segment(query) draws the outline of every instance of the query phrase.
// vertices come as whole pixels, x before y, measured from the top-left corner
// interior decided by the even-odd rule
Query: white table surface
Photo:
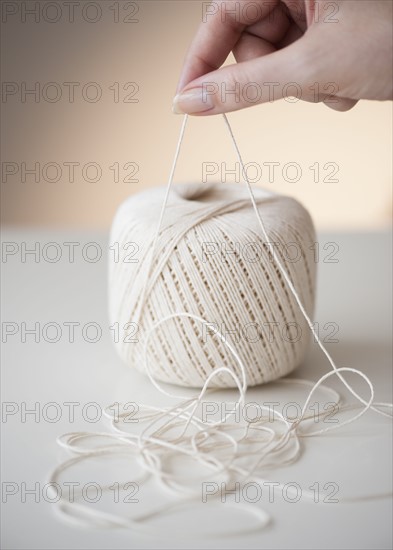
[[[2,504],[2,549],[230,548],[309,549],[383,549],[392,547],[392,502],[390,498],[363,499],[359,502],[323,504],[302,500],[291,504],[278,497],[272,504],[265,499],[260,504],[273,519],[264,531],[236,534],[237,523],[244,527],[249,520],[234,508],[221,517],[214,518],[208,509],[191,508],[171,517],[163,517],[153,522],[149,533],[141,534],[124,529],[103,529],[73,526],[55,512],[56,506],[40,498],[37,504],[29,494],[22,500],[22,483],[26,487],[43,486],[51,469],[67,456],[57,445],[56,437],[65,432],[84,430],[108,430],[105,422],[87,423],[80,410],[85,403],[96,402],[103,406],[115,401],[164,402],[143,375],[128,370],[117,356],[112,343],[107,318],[107,281],[106,236],[102,234],[23,230],[3,230],[2,241],[20,243],[77,242],[83,244],[93,241],[99,243],[105,254],[98,263],[87,263],[77,252],[74,264],[65,255],[59,263],[35,262],[29,257],[24,264],[19,251],[2,263],[2,322],[32,325],[37,321],[41,327],[49,322],[99,323],[103,330],[102,338],[95,344],[84,342],[78,331],[72,344],[64,336],[55,344],[42,341],[36,343],[30,335],[24,344],[19,333],[10,337],[2,347],[2,400],[19,408],[19,412],[2,419],[2,482],[17,484],[18,492]],[[391,334],[392,329],[391,306],[391,239],[387,233],[370,234],[320,234],[319,243],[336,242],[339,246],[338,263],[319,263],[318,298],[315,319],[322,325],[333,321],[339,325],[338,342],[327,345],[339,365],[361,369],[372,379],[378,401],[392,401]],[[323,437],[309,439],[303,455],[297,463],[269,474],[269,479],[282,482],[295,481],[306,488],[314,482],[336,482],[339,487],[338,499],[387,493],[392,490],[391,421],[370,411],[357,422]],[[306,361],[292,376],[315,380],[329,369],[326,361],[316,346],[312,345]],[[62,408],[62,418],[56,423],[47,422],[42,413],[37,423],[30,414],[23,423],[21,411],[24,402],[29,409],[37,402],[42,407],[56,401]],[[270,397],[291,400],[290,388],[270,385],[251,391],[252,400],[268,401]],[[64,406],[65,402],[79,402],[74,421],[70,422]],[[226,537],[203,535],[210,524],[220,533],[229,528],[231,535]],[[143,505],[153,504],[159,496],[148,492]],[[330,385],[345,394],[338,380],[331,379]],[[365,387],[355,378],[353,385],[367,395]]]

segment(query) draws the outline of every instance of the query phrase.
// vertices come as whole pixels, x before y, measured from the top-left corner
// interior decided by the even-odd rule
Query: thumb
[[[316,71],[312,68],[316,60],[313,55],[308,36],[304,36],[285,48],[250,60],[224,67],[206,74],[192,81],[174,98],[173,111],[178,114],[187,114],[203,116],[231,112],[255,105],[293,96],[295,101],[302,99],[310,101],[322,101],[324,96],[320,94],[315,78]]]

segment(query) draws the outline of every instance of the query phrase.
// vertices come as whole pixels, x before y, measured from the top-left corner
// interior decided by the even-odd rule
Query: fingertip
[[[172,111],[176,114],[203,115],[207,114],[214,109],[214,103],[210,95],[204,90],[203,86],[197,86],[197,87],[189,89],[176,95],[173,100]]]
[[[324,104],[331,109],[332,109],[339,112],[345,112],[351,110],[358,102],[357,100],[353,100],[348,98],[342,98],[335,96],[334,98],[330,98],[323,101]]]

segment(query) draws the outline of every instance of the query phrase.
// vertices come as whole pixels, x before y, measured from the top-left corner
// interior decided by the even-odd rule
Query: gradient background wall
[[[166,183],[182,118],[171,113],[171,104],[185,52],[202,17],[202,2],[196,0],[176,1],[144,1],[137,2],[74,2],[74,22],[67,2],[2,2],[2,184],[2,221],[6,225],[41,226],[108,229],[117,206],[127,196],[146,187]],[[245,160],[262,166],[262,175],[257,183],[300,199],[311,212],[318,229],[381,229],[392,224],[391,195],[392,104],[363,101],[348,113],[337,113],[321,105],[281,100],[232,114],[230,118]],[[236,159],[221,117],[190,119],[175,181],[201,181],[203,162],[226,163],[227,169],[235,169]],[[298,182],[291,182],[294,172],[285,173],[285,164],[296,161],[303,173]],[[280,162],[271,183],[265,163]],[[325,163],[335,163],[339,170],[331,182],[328,178],[332,165],[324,169]],[[38,167],[39,175],[23,174],[23,162],[27,168]],[[70,101],[68,82],[76,83],[74,102]],[[309,167],[319,163],[319,183],[314,181],[314,173]],[[24,90],[36,87],[39,92],[24,96]],[[92,101],[98,89],[102,92],[100,99]],[[74,178],[70,177],[70,165],[74,165]],[[259,175],[250,169],[250,177]],[[123,181],[129,175],[135,181]]]

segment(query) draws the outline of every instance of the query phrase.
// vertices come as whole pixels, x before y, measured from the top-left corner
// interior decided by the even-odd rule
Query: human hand
[[[392,57],[392,0],[337,0],[333,2],[325,0],[217,0],[208,5],[204,3],[205,15],[186,57],[174,101],[174,112],[198,115],[210,115],[234,111],[257,104],[292,96],[308,101],[324,103],[335,110],[345,111],[353,107],[359,99],[389,100],[393,96]],[[237,63],[219,69],[232,50]]]

